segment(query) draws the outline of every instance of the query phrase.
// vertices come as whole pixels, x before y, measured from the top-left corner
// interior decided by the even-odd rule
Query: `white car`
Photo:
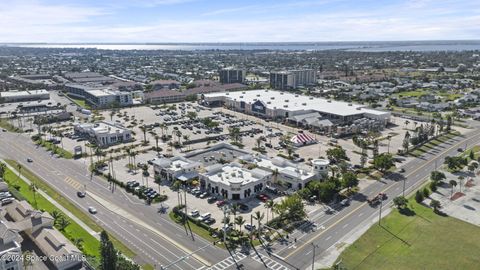
[[[97,212],[96,208],[92,207],[88,207],[88,211],[92,214],[96,214]]]
[[[200,212],[197,210],[193,210],[190,212],[190,216],[193,217],[195,217],[200,215]]]

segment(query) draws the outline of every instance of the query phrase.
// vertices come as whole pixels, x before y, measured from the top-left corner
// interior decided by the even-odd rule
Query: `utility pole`
[[[312,264],[312,270],[315,270],[314,266],[315,262],[316,248],[319,247],[312,242],[311,244],[313,248]]]
[[[223,242],[226,248],[227,243],[226,245],[226,240],[227,228],[225,223],[227,215],[227,207],[226,203],[223,207],[224,220],[223,233]]]
[[[381,220],[382,208],[383,204],[383,200],[381,197],[380,202],[379,217],[379,226],[381,224]]]
[[[403,182],[403,189],[402,196],[405,197],[405,190],[406,182],[406,178],[404,175]]]

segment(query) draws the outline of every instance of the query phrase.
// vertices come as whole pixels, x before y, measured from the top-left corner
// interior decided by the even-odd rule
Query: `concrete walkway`
[[[78,218],[72,213],[43,191],[39,189],[38,188],[37,193],[44,197],[46,199],[61,211],[72,220],[75,222],[84,229],[90,234],[98,240],[100,240],[100,238],[99,233],[95,231],[92,229],[81,220]],[[6,164],[7,168],[11,170],[14,174],[18,175],[18,171],[3,160],[0,160],[2,162]],[[27,178],[22,175],[19,177],[29,185],[31,184],[31,181]]]

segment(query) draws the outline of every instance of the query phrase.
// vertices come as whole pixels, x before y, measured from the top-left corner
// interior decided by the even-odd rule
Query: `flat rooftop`
[[[365,105],[361,105],[339,101],[331,100],[285,92],[264,89],[262,90],[209,93],[204,95],[206,98],[211,97],[224,97],[238,101],[243,101],[248,104],[252,104],[258,101],[262,102],[267,109],[281,109],[287,111],[306,111],[311,110],[335,115],[344,116],[356,115],[366,113],[371,113],[376,112],[380,114],[389,113],[365,108]]]

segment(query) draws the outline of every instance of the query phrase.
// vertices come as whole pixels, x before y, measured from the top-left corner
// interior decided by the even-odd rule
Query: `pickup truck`
[[[375,196],[371,198],[367,199],[368,204],[371,206],[377,205],[377,204],[386,199],[387,199],[387,195],[384,193],[380,193]]]

